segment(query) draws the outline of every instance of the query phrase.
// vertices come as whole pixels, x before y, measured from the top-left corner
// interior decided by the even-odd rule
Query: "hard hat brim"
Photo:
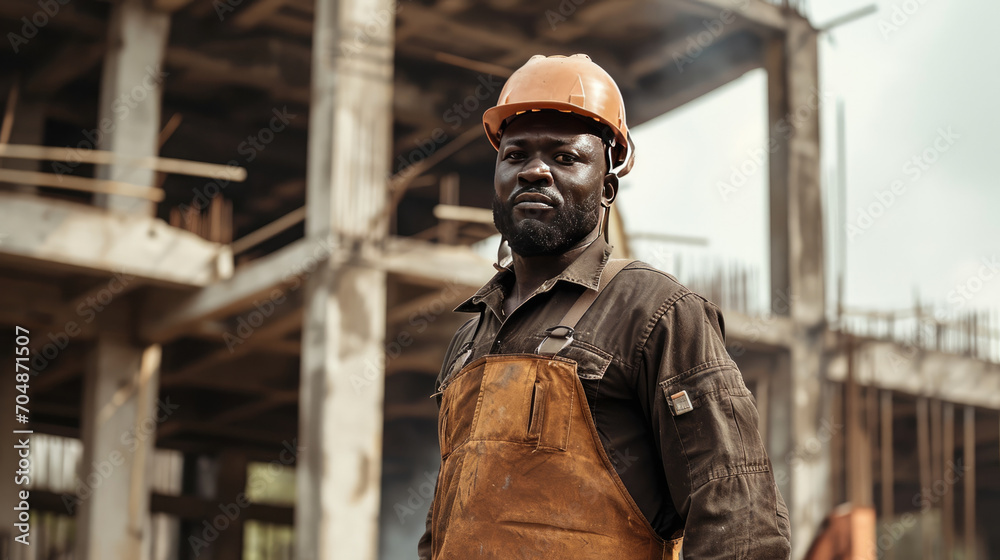
[[[521,113],[543,110],[554,110],[565,112],[592,119],[608,127],[615,135],[616,148],[627,146],[628,139],[622,135],[616,126],[597,114],[570,103],[547,100],[545,101],[527,101],[496,106],[486,110],[483,116],[483,124],[488,138],[494,148],[498,150],[500,143],[504,122]]]

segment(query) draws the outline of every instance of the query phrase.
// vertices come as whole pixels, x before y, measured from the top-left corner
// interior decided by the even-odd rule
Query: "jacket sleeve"
[[[451,368],[452,364],[457,357],[458,349],[473,338],[475,333],[474,328],[477,323],[477,318],[472,318],[459,328],[449,345],[444,358],[441,369],[434,385],[434,394],[436,394]],[[432,533],[431,529],[433,506],[433,497],[425,521],[425,531],[418,541],[417,547],[419,560],[431,560],[432,554]],[[437,395],[436,401],[440,408],[441,396]],[[437,488],[435,486],[435,498]]]
[[[727,559],[754,560],[780,560],[790,558],[790,531],[787,508],[776,486],[771,465],[758,431],[758,415],[752,395],[745,385],[741,373],[725,349],[723,319],[717,307],[693,293],[687,293],[665,307],[642,346],[641,363],[652,427],[664,467],[664,473],[673,503],[684,520],[683,557],[689,560]]]

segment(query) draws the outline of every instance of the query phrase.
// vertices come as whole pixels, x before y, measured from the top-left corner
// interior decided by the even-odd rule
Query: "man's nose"
[[[543,186],[551,186],[553,182],[550,168],[541,157],[535,156],[525,162],[521,170],[517,176],[518,182],[524,184],[539,184]]]

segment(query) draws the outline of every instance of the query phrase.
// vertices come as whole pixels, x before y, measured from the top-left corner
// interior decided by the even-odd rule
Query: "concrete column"
[[[112,5],[108,31],[108,45],[103,67],[97,127],[90,133],[99,148],[128,156],[156,156],[159,152],[158,138],[160,123],[162,85],[166,75],[162,65],[169,30],[170,14],[152,11],[142,0],[123,0]],[[99,166],[98,178],[146,186],[155,186],[156,171],[119,165]],[[150,215],[155,214],[155,203],[143,199],[118,195],[94,194],[94,204],[120,212]]]
[[[770,136],[777,147],[772,153],[770,163],[771,292],[773,312],[791,317],[795,325],[795,336],[790,347],[786,367],[776,372],[774,401],[777,409],[786,408],[790,414],[788,429],[772,438],[771,450],[776,472],[781,474],[782,491],[790,510],[793,533],[793,558],[803,558],[820,524],[832,507],[828,486],[830,442],[834,431],[843,429],[832,424],[828,398],[829,386],[824,382],[823,333],[825,318],[824,254],[820,181],[819,111],[825,96],[819,91],[817,33],[805,18],[789,13],[785,35],[775,39],[765,48],[765,66],[768,70],[769,92]]]
[[[375,560],[377,553],[384,395],[385,273],[357,264],[334,268],[326,260],[314,269],[306,282],[305,313],[302,341],[299,443],[301,450],[297,462],[296,557],[301,560],[337,558]],[[390,171],[393,47],[395,4],[387,0],[317,0],[315,20],[307,184],[307,237],[330,237],[335,245],[350,249],[354,256],[376,258],[386,233],[386,179]]]
[[[84,449],[78,474],[76,513],[77,558],[81,560],[144,560],[148,558],[150,518],[149,511],[150,477],[155,438],[150,432],[150,425],[155,426],[160,354],[160,346],[140,347],[123,335],[99,332],[85,368],[81,436]]]

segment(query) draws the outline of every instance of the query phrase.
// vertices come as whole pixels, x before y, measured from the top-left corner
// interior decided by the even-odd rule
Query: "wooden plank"
[[[891,391],[881,391],[881,404],[880,413],[881,435],[880,439],[881,495],[882,516],[885,521],[893,519],[895,515],[895,487],[893,437],[893,396]],[[885,560],[893,560],[895,553],[895,546],[885,549]]]
[[[173,420],[167,420],[156,433],[159,444],[178,434],[186,434],[185,441],[204,439],[218,444],[218,440],[234,440],[225,442],[226,445],[237,445],[241,443],[260,444],[267,446],[279,446],[288,441],[294,435],[274,429],[265,429],[224,425],[208,422]],[[165,432],[161,436],[160,431]]]
[[[964,478],[964,514],[963,518],[964,530],[964,559],[976,559],[976,526],[977,522],[976,509],[976,470],[975,407],[967,406],[964,409],[964,419],[963,423],[964,435],[964,466],[966,470]]]
[[[58,91],[92,71],[101,60],[105,52],[106,44],[102,42],[83,43],[73,42],[66,42],[66,44],[47,59],[38,64],[31,72],[25,82],[25,92],[34,96],[48,96]]]
[[[249,6],[239,11],[233,19],[233,24],[242,29],[251,29],[259,25],[266,20],[274,16],[287,2],[287,0],[259,0]]]
[[[919,463],[919,473],[920,487],[926,491],[932,487],[929,416],[929,405],[927,397],[918,397],[916,418],[917,426],[917,444]],[[921,530],[922,547],[921,547],[923,560],[932,560],[933,554],[933,533],[929,530]],[[922,516],[920,522],[921,526],[928,521]]]
[[[268,27],[304,37],[311,37],[313,29],[313,22],[308,19],[279,13],[276,13],[264,20],[263,24]]]
[[[429,156],[401,170],[391,177],[389,182],[393,200],[393,208],[397,205],[412,182],[419,176],[457,152],[475,140],[482,138],[483,134],[481,127],[472,126],[451,141],[442,146]]]
[[[155,10],[171,13],[177,12],[188,6],[193,0],[154,0],[153,5]]]
[[[211,519],[218,514],[219,501],[207,499],[186,495],[176,496],[154,493],[151,498],[151,512],[164,513],[183,519],[201,522],[205,519]],[[292,507],[252,503],[240,512],[242,516],[249,520],[255,520],[270,524],[293,525],[294,521],[294,511]],[[61,507],[61,496],[57,495],[57,502]]]
[[[0,148],[7,144],[11,136],[14,120],[14,111],[17,106],[17,102],[19,95],[19,81],[15,79],[7,98],[2,124],[0,127]]]
[[[734,2],[730,0],[681,0],[684,5],[701,7],[710,11],[703,12],[706,17],[718,17],[724,12],[734,12],[740,17],[753,24],[768,30],[784,30],[787,26],[786,17],[780,8],[763,0],[750,0],[746,2]]]
[[[954,503],[955,489],[953,484],[949,484],[942,498],[943,557],[948,560],[952,560],[955,547],[955,507]],[[944,470],[954,469],[955,443],[955,422],[954,404],[945,402],[943,409],[943,440]]]
[[[304,221],[306,216],[306,208],[303,206],[285,215],[255,231],[233,242],[231,246],[234,255],[240,254],[250,248],[261,243],[290,228]]]
[[[398,304],[393,306],[387,315],[387,324],[392,327],[411,319],[415,313],[434,308],[435,306],[442,311],[450,311],[460,303],[465,298],[472,295],[473,289],[455,285],[451,285],[435,291]]]
[[[169,48],[166,55],[166,63],[187,73],[181,80],[187,82],[211,84],[214,88],[224,84],[240,85],[255,88],[269,93],[274,99],[304,104],[308,104],[310,100],[310,88],[289,85],[281,73],[281,67],[276,64],[258,64],[251,66],[243,66],[226,59],[214,58],[196,50],[174,45]]]
[[[0,182],[12,184],[25,184],[58,188],[87,192],[129,197],[156,202],[164,200],[164,192],[154,187],[134,184],[117,181],[31,171],[27,171],[8,169],[0,169]]]
[[[846,450],[844,430],[836,430],[832,435],[830,452],[831,458],[830,476],[831,502],[840,504],[847,501],[846,478]],[[838,382],[833,388],[831,408],[833,425],[845,426],[844,418],[846,385]]]
[[[298,391],[276,391],[261,399],[250,403],[227,410],[219,414],[212,418],[212,422],[223,423],[221,424],[238,422],[258,415],[278,407],[297,402],[299,395]]]
[[[0,144],[0,157],[42,160],[73,161],[96,164],[111,165],[121,165],[175,174],[199,177],[214,178],[235,182],[245,181],[247,176],[246,169],[241,167],[154,156],[131,156],[103,150],[63,147],[56,147],[15,144]]]
[[[942,402],[938,399],[931,399],[930,404],[930,441],[931,463],[931,472],[932,480],[937,481],[943,479],[944,467],[943,444],[943,428],[942,424],[943,420]]]
[[[489,209],[461,206],[446,204],[439,204],[434,207],[433,213],[435,217],[441,220],[446,220],[484,224],[493,226],[493,212]]]
[[[239,503],[246,494],[247,488],[247,456],[238,449],[224,449],[219,455],[218,462],[219,467],[216,477],[216,497],[221,504]],[[225,529],[220,531],[218,538],[212,545],[211,551],[213,560],[243,560],[244,522],[246,518],[244,515],[236,515]]]
[[[478,73],[489,74],[506,78],[513,74],[513,70],[504,66],[471,59],[450,53],[435,51],[432,56],[436,60],[454,66],[471,70]]]
[[[297,330],[301,327],[302,315],[302,308],[297,306],[293,309],[285,312],[276,317],[270,317],[247,337],[237,344],[230,344],[194,361],[189,362],[178,369],[164,372],[161,382],[163,387],[172,387],[191,379],[199,377],[208,370],[254,351],[262,344],[268,341],[282,338],[290,332]]]
[[[446,205],[451,208],[458,208],[459,200],[459,175],[456,173],[450,173],[442,177],[440,184],[439,206]],[[444,244],[453,245],[457,243],[458,229],[459,224],[452,220],[442,220],[440,224],[440,230],[439,241]],[[438,211],[438,207],[435,207],[434,212],[436,217],[441,220]],[[492,222],[492,211],[490,211],[490,217]]]

